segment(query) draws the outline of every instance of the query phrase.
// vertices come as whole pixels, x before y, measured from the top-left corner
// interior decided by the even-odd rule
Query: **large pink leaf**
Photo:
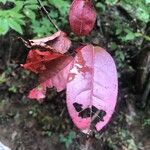
[[[69,77],[67,85],[67,104],[70,115],[73,121],[78,128],[83,132],[87,133],[91,131],[96,129],[98,131],[102,129],[106,125],[110,119],[114,111],[117,99],[118,84],[117,79],[117,73],[115,64],[110,54],[103,49],[99,47],[95,47],[91,45],[88,45],[80,49],[79,48],[75,58],[73,66],[69,74]]]
[[[70,6],[69,16],[69,20],[72,31],[77,35],[82,36],[89,34],[93,28],[96,20],[96,13],[95,11],[92,3],[91,0],[74,0],[72,3],[71,8]]]
[[[64,55],[58,59],[56,59],[52,61],[47,64],[47,69],[40,74],[39,81],[39,85],[35,88],[31,90],[28,97],[31,99],[36,99],[40,101],[41,101],[41,99],[45,98],[46,90],[46,88],[50,88],[55,87],[57,90],[59,92],[65,89],[66,87],[68,76],[70,69],[72,65],[73,57]]]

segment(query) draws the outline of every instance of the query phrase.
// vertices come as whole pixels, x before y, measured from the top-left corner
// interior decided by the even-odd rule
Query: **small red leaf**
[[[52,61],[47,64],[47,68],[44,72],[40,73],[39,84],[39,86],[30,91],[29,96],[27,96],[31,99],[36,99],[40,101],[41,99],[45,98],[46,90],[46,88],[50,88],[55,87],[57,90],[59,92],[65,89],[66,87],[68,76],[70,69],[72,65],[73,57],[69,56],[63,56],[58,59],[56,59]]]
[[[25,64],[21,65],[26,69],[27,69],[36,73],[40,73],[47,69],[47,66],[50,61],[63,56],[62,54],[54,53],[48,51],[44,52],[42,52],[38,50],[30,50],[28,56],[27,55],[27,60]]]
[[[82,36],[89,34],[89,32],[91,32],[94,26],[96,19],[96,13],[95,11],[92,3],[91,0],[74,0],[70,8],[69,16],[69,20],[72,31],[77,35]]]
[[[45,98],[46,90],[46,88],[44,86],[40,85],[39,86],[35,88],[30,91],[28,97],[31,99],[37,99],[38,101],[42,101],[43,98]]]
[[[91,131],[96,129],[98,131],[102,129],[106,125],[110,119],[114,111],[116,103],[118,86],[116,66],[112,58],[108,52],[103,49],[99,47],[95,47],[91,45],[88,45],[80,49],[79,49],[74,61],[73,67],[70,71],[67,86],[67,104],[70,115],[73,121],[78,128],[83,132],[87,133]]]
[[[69,49],[71,45],[71,42],[67,36],[65,32],[59,31],[50,36],[38,39],[35,39],[26,41],[22,39],[22,40],[28,48],[34,49],[47,50],[60,53],[62,54],[66,53]]]

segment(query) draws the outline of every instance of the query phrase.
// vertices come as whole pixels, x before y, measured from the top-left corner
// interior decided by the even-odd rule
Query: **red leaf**
[[[74,0],[71,6],[69,14],[69,20],[72,31],[77,35],[82,36],[89,34],[89,32],[91,32],[94,26],[96,19],[96,13],[95,11],[92,3],[91,0]]]
[[[44,86],[40,85],[39,86],[35,88],[30,91],[28,97],[31,99],[37,99],[38,101],[42,101],[43,98],[44,100],[46,92],[46,88]]]
[[[42,52],[38,50],[30,50],[28,56],[27,55],[27,60],[25,64],[21,66],[23,66],[26,70],[27,69],[36,73],[40,73],[46,70],[47,68],[47,66],[50,61],[63,56],[62,54],[54,53],[48,51],[44,52]]]
[[[116,67],[114,62],[111,56],[103,49],[99,47],[95,47],[91,45],[88,45],[78,50],[73,66],[69,74],[69,79],[67,85],[67,104],[70,115],[73,121],[78,128],[83,132],[87,133],[94,129],[98,131],[102,129],[106,125],[110,119],[114,111],[117,99],[117,95],[118,85]]]
[[[23,39],[23,41],[28,48],[37,49],[44,50],[42,49],[64,54],[65,53],[68,51],[71,45],[71,42],[67,36],[65,32],[59,31],[54,34],[50,36],[38,39],[28,40],[30,41],[24,41]]]
[[[45,97],[46,92],[46,88],[50,88],[55,87],[57,90],[59,92],[65,89],[66,87],[68,76],[70,69],[72,65],[73,57],[69,56],[63,56],[58,59],[56,59],[48,63],[47,68],[44,72],[40,74],[40,77],[39,82],[40,82],[39,86],[30,91],[29,96],[27,96],[31,99],[35,99],[39,100],[39,101]]]

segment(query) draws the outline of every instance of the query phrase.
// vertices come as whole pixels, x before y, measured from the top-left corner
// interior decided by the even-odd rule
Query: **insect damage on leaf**
[[[92,106],[91,110],[92,108],[92,117],[91,121],[92,119],[92,124],[95,125],[99,122],[102,121],[104,121],[104,117],[106,116],[106,111],[104,110],[100,110],[98,109],[94,106]]]
[[[90,114],[91,110],[90,108],[86,108],[80,112],[78,116],[82,118],[87,118],[91,116],[91,112]]]
[[[83,104],[73,103],[73,105],[76,111],[79,112],[83,110],[82,105]]]
[[[86,118],[91,117],[92,119],[91,118],[92,122],[91,123],[95,125],[100,121],[104,121],[104,117],[106,114],[107,113],[103,110],[100,110],[96,108],[96,107],[92,105],[92,106],[90,109],[89,107],[84,109],[83,110],[82,105],[83,104],[73,103],[73,105],[76,111],[80,113],[79,114],[78,116],[82,118]]]
[[[90,33],[92,30],[94,26],[96,19],[96,13],[94,9],[94,7],[91,1],[92,0],[74,0],[72,3],[71,8],[70,6],[69,16],[69,20],[71,28],[74,33],[79,36],[84,36]]]
[[[112,58],[109,53],[105,50],[99,47],[95,47],[91,45],[88,45],[83,47],[77,51],[73,65],[70,71],[69,76],[70,78],[70,74],[74,74],[74,78],[71,79],[73,80],[68,79],[67,88],[67,105],[69,112],[70,116],[71,116],[73,121],[78,128],[85,133],[88,133],[91,129],[95,129],[98,131],[100,130],[107,124],[111,117],[114,111],[117,99],[118,84],[117,77],[117,73],[115,64]],[[86,68],[84,67],[89,68],[91,69],[86,69],[86,71],[81,71],[81,68]]]
[[[21,38],[25,45],[29,48],[34,49],[38,49],[42,51],[50,51],[59,53],[63,54],[67,52],[69,49],[71,45],[71,42],[67,36],[65,32],[59,31],[57,31],[57,32],[50,36],[38,39],[35,39],[26,41]]]
[[[77,50],[78,56],[79,56],[77,60],[76,61],[77,65],[78,64],[77,68],[78,72],[80,72],[84,74],[87,72],[92,72],[92,67],[87,66],[86,63],[86,62],[83,57],[82,54],[81,50],[79,50],[81,49]]]

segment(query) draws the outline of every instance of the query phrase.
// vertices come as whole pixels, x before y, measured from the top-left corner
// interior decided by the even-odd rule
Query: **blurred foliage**
[[[70,148],[69,147],[73,142],[73,141],[76,137],[76,133],[72,131],[70,131],[65,137],[62,133],[60,136],[60,142],[64,143],[66,147],[66,148]]]
[[[14,30],[20,34],[30,34],[35,36],[36,37],[41,37],[54,32],[55,28],[51,25],[49,21],[46,17],[42,12],[40,7],[38,4],[37,0],[25,0],[27,1],[21,0],[0,0],[0,35],[5,35],[10,29]],[[69,1],[59,0],[56,1],[52,0],[46,0],[42,1],[48,12],[50,12],[49,14],[59,27],[63,28],[67,23],[67,14],[69,6]]]
[[[132,15],[135,19],[139,19],[141,21],[146,23],[149,22],[150,16],[150,0],[137,0],[133,1],[129,0],[106,0],[106,4],[111,5],[119,5],[121,6],[131,14],[129,15]]]
[[[18,92],[17,86],[16,85],[12,85],[8,90],[9,92],[16,93]]]
[[[150,119],[148,118],[149,119],[144,119],[144,121],[142,125],[144,127],[150,127]]]
[[[120,76],[122,71],[129,66],[130,68],[129,64],[130,64],[132,59],[138,54],[142,47],[142,44],[144,40],[149,42],[150,40],[150,35],[147,35],[146,29],[150,20],[150,1],[148,0],[137,0],[133,1],[129,0],[101,0],[103,1],[94,0],[98,16],[97,25],[99,28],[100,34],[103,35],[102,40],[103,38],[105,42],[115,58]]]
[[[113,137],[109,137],[107,140],[108,145],[110,149],[116,150],[121,149],[134,150],[138,150],[139,146],[140,145],[137,145],[135,141],[135,137],[131,134],[129,130],[121,129],[122,128],[117,128],[114,132],[116,133],[112,135],[114,136]]]
[[[51,33],[55,33],[55,28],[52,26],[47,18],[42,12],[40,7],[38,4],[37,0],[0,0],[0,35],[4,35],[11,29],[21,34],[29,34],[35,37],[41,37]],[[141,21],[141,23],[145,23],[149,22],[150,18],[150,1],[148,0],[137,0],[133,1],[127,0],[107,0],[100,2],[96,0],[95,0],[96,6],[99,10],[99,13],[105,13],[106,9],[110,6],[119,6],[126,10],[133,19]],[[70,6],[70,0],[66,1],[62,0],[44,0],[43,3],[49,13],[49,14],[54,21],[61,28],[65,28],[68,23],[67,15],[69,6]],[[115,15],[115,19],[114,20],[113,25],[116,29],[116,33],[115,33],[118,37],[120,39],[124,42],[133,40],[137,37],[143,36],[144,35],[140,32],[135,31],[129,27],[129,25],[125,23],[123,25],[121,20],[117,14],[113,14]],[[146,38],[150,40],[149,36],[144,38]]]

